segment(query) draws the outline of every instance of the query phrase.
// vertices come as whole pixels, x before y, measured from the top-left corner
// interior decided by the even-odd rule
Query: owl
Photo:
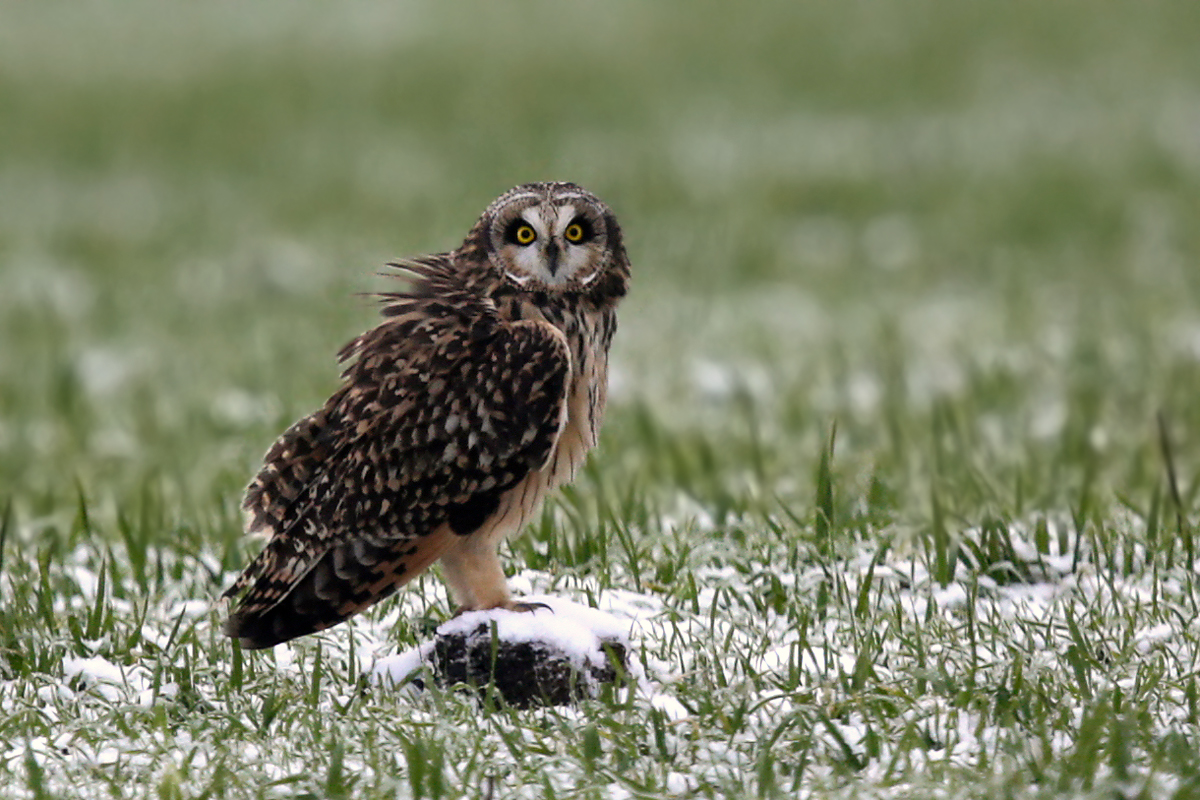
[[[608,350],[616,329],[616,307],[629,288],[630,266],[616,217],[598,197],[570,182],[522,184],[499,197],[482,214],[457,250],[392,263],[406,283],[399,290],[381,293],[383,322],[349,342],[339,353],[343,383],[321,409],[290,426],[269,450],[243,501],[247,532],[269,536],[264,548],[223,596],[237,601],[222,630],[246,648],[266,648],[339,623],[388,596],[437,561],[459,610],[532,608],[511,598],[497,551],[498,544],[532,518],[549,492],[570,481],[596,441],[606,402]]]

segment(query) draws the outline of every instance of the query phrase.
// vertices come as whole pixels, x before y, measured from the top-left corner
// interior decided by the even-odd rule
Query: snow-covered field
[[[635,685],[573,707],[522,711],[489,708],[453,690],[391,688],[420,664],[417,649],[395,653],[402,622],[444,602],[442,587],[429,580],[386,611],[260,656],[235,655],[212,628],[218,618],[205,604],[161,595],[142,607],[119,600],[99,576],[95,549],[83,545],[66,559],[52,613],[70,629],[27,631],[22,641],[29,674],[0,681],[0,714],[10,725],[22,719],[37,735],[9,741],[0,756],[12,796],[108,797],[137,787],[192,795],[236,789],[273,796],[374,788],[454,796],[465,786],[532,798],[606,787],[605,797],[680,796],[773,787],[791,796],[956,796],[963,775],[998,793],[1024,770],[1041,771],[1063,792],[1080,792],[1091,786],[1164,797],[1185,786],[1187,777],[1157,766],[1195,723],[1200,627],[1194,609],[1194,569],[1150,563],[1139,550],[1117,565],[1099,562],[1093,544],[1077,544],[1067,521],[1042,519],[1007,530],[1008,557],[940,584],[922,559],[897,547],[840,560],[785,562],[777,551],[729,564],[701,543],[693,550],[695,594],[601,588],[528,569],[512,578],[515,590],[553,608],[528,614],[490,612],[501,640],[543,640],[586,661],[601,637],[632,642]],[[716,542],[725,532],[683,520],[678,530]],[[440,630],[475,626],[477,613],[447,622]],[[11,581],[3,585],[5,607],[22,604]],[[415,790],[414,759],[431,761]],[[1129,517],[1129,539],[1138,538],[1138,520]],[[978,546],[984,534],[969,530],[965,536]]]

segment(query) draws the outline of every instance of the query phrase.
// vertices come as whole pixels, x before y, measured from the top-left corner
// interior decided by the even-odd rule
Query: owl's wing
[[[545,322],[504,322],[480,300],[406,296],[406,308],[349,344],[342,356],[353,361],[345,372],[346,383],[321,410],[293,425],[268,452],[264,468],[247,491],[248,528],[271,534],[269,543],[225,596],[244,595],[223,629],[248,647],[267,647],[339,622],[390,594],[443,554],[458,537],[473,532],[495,511],[504,492],[547,462],[564,421],[570,358],[564,335]]]

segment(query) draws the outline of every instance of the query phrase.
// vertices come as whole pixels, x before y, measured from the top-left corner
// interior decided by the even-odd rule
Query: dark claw
[[[547,604],[540,602],[531,602],[515,601],[503,607],[507,610],[519,613],[531,613],[544,608],[554,614],[553,608]],[[469,611],[480,610],[478,609],[470,609],[460,605],[455,611],[449,619],[453,619]]]
[[[540,602],[514,602],[509,606],[509,610],[522,613],[531,613],[540,609],[544,609],[548,610],[552,613],[554,613],[553,609],[547,604]]]

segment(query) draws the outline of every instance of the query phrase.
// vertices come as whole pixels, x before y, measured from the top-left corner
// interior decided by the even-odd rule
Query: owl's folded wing
[[[352,362],[345,372],[346,382],[324,408],[292,426],[268,452],[263,470],[247,490],[248,530],[266,532],[272,539],[225,596],[242,595],[238,607],[225,623],[225,632],[249,647],[264,647],[333,625],[395,591],[441,555],[457,537],[474,532],[495,511],[504,493],[549,459],[563,424],[571,365],[563,333],[543,321],[502,322],[484,309],[428,308],[448,301],[414,298],[390,320],[352,342],[342,356]]]

